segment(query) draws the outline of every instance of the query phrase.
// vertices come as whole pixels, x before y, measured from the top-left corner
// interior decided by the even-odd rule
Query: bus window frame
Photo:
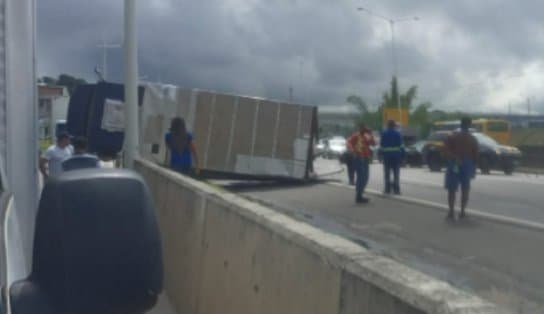
[[[483,133],[487,132],[487,122],[473,122],[471,128],[472,128],[478,132]]]
[[[495,133],[499,133],[508,132],[510,131],[510,127],[508,122],[504,121],[487,121],[486,126],[486,132]],[[493,128],[489,127],[492,125],[495,125],[502,125],[503,129],[502,127],[500,130]]]

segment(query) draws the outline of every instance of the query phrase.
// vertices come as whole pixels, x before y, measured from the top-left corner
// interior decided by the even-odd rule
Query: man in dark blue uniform
[[[400,193],[400,167],[404,153],[404,150],[401,133],[397,130],[395,121],[389,120],[387,128],[383,133],[382,132],[380,145],[383,156],[384,174],[385,188],[383,193],[389,194],[392,192],[398,196]],[[393,182],[391,182],[391,173],[393,173]]]

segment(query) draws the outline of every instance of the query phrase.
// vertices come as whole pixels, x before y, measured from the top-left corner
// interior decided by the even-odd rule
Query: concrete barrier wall
[[[518,146],[522,153],[521,165],[525,167],[540,168],[544,168],[544,146]]]
[[[294,220],[279,213],[231,194],[179,175],[143,160],[138,160],[135,166],[148,183],[155,199],[164,247],[166,292],[178,313],[215,314],[219,313],[246,314],[262,313],[303,314],[335,313],[342,314],[388,313],[403,314],[430,313],[503,313],[491,304],[367,250],[349,241]]]

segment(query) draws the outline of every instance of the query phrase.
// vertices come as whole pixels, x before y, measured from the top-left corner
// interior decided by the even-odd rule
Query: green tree
[[[417,97],[417,86],[411,86],[406,92],[406,93],[401,95],[400,100],[401,106],[402,108],[410,110],[412,108],[414,101]]]
[[[354,122],[356,128],[358,124],[362,123],[366,124],[370,128],[376,130],[381,130],[381,119],[382,113],[381,106],[376,106],[377,108],[373,110],[367,104],[362,97],[355,95],[351,95],[346,98],[346,102],[350,104],[355,106],[359,112],[358,116]]]
[[[48,85],[56,85],[56,81],[57,81],[55,78],[47,76],[45,76],[40,80],[39,80],[40,82],[45,84]]]
[[[353,95],[351,95],[347,97],[346,101],[351,104],[355,106],[361,113],[367,113],[368,111],[368,107],[365,101],[359,96]]]
[[[69,94],[72,95],[78,85],[82,85],[88,83],[83,79],[74,77],[70,75],[66,74],[60,74],[57,80],[57,85],[61,86],[65,86],[68,90]]]
[[[383,106],[381,105],[375,105],[376,109],[371,111],[366,117],[367,118],[362,121],[368,126],[372,129],[378,131],[382,131],[383,127],[383,122],[382,124],[383,116]]]
[[[396,108],[398,107],[397,103],[397,99],[399,92],[397,78],[393,76],[391,83],[390,91],[384,92],[383,97],[383,103],[386,108]],[[401,93],[399,98],[400,102],[401,108],[410,109],[412,108],[414,100],[417,98],[417,86],[412,86],[403,94]]]
[[[356,107],[360,113],[355,122],[357,124],[362,122],[374,130],[381,130],[383,126],[382,124],[383,108],[397,108],[397,97],[399,91],[396,77],[393,77],[390,86],[390,90],[383,93],[382,100],[382,104],[377,105],[372,108],[366,103],[362,97],[355,95],[351,95],[346,98],[346,102]],[[418,90],[417,86],[411,86],[406,92],[399,95],[401,107],[409,110],[412,109],[414,103],[417,97]],[[414,111],[420,117],[416,117],[415,124],[423,123],[426,126],[421,128],[425,130],[430,129],[429,122],[429,115],[428,111],[431,106],[431,103],[423,103],[417,107]]]
[[[58,78],[48,77],[50,76],[45,76],[38,80],[39,83],[42,83],[47,85],[51,85],[62,86],[66,87],[70,95],[72,95],[78,85],[86,84],[87,83],[85,79],[75,77],[67,74],[61,74]]]
[[[424,138],[428,136],[432,127],[432,121],[430,115],[429,109],[432,107],[432,103],[428,102],[425,102],[420,104],[415,108],[411,114],[409,124],[414,127],[419,129],[420,136]]]

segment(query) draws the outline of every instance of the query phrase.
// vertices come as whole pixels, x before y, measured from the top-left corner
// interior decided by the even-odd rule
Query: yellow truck
[[[391,120],[395,121],[402,126],[407,126],[409,122],[409,111],[408,109],[400,108],[388,107],[390,108],[384,108],[383,111],[383,126],[387,125],[387,122]]]

